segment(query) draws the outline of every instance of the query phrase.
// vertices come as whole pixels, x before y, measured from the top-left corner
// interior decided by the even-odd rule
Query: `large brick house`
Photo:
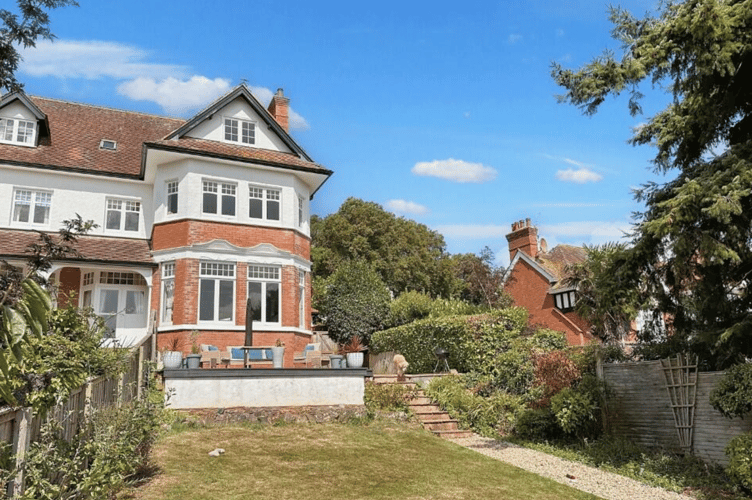
[[[279,337],[287,344],[285,366],[292,366],[293,351],[302,350],[312,335],[310,320],[310,249],[309,202],[332,172],[313,161],[288,133],[289,101],[279,89],[266,110],[242,84],[188,120],[168,118],[13,93],[5,94],[0,101],[0,259],[21,263],[26,246],[38,239],[35,231],[56,232],[63,221],[79,214],[85,220],[92,220],[99,226],[78,241],[81,257],[55,262],[49,275],[58,285],[57,303],[89,306],[106,319],[111,337],[123,346],[137,344],[155,325],[160,348],[174,335],[183,339],[184,350],[190,349],[188,335],[195,330],[199,332],[198,342],[223,347],[243,344],[247,299],[251,299],[255,345],[270,345]]]
[[[588,324],[573,311],[578,291],[563,284],[566,266],[584,261],[586,257],[585,248],[566,245],[559,245],[549,250],[544,239],[538,240],[537,228],[531,224],[530,219],[512,223],[512,232],[506,235],[510,254],[510,264],[504,277],[503,285],[514,301],[515,305],[525,307],[529,312],[530,323],[563,332],[570,345],[584,345],[593,340]]]

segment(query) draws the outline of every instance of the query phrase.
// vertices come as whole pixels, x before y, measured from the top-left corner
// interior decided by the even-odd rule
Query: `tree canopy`
[[[67,6],[78,6],[77,2],[73,0],[17,0],[19,15],[4,9],[0,10],[0,20],[2,24],[0,28],[0,89],[11,91],[21,90],[23,86],[17,79],[15,75],[21,60],[18,50],[19,45],[26,48],[35,46],[37,39],[41,38],[50,40],[54,38],[49,26],[50,22],[47,10]]]
[[[422,291],[432,296],[449,296],[452,290],[453,278],[451,266],[446,258],[445,243],[442,235],[415,221],[396,216],[384,210],[380,205],[351,197],[346,200],[337,212],[324,218],[313,216],[311,221],[313,273],[319,278],[325,279],[331,275],[345,262],[351,260],[360,260],[370,263],[393,294],[397,295],[406,290]]]
[[[689,0],[665,2],[657,15],[638,19],[620,8],[612,8],[613,36],[623,43],[620,59],[608,51],[576,71],[553,64],[552,76],[567,92],[558,99],[581,107],[587,115],[595,113],[607,97],[629,91],[629,113],[640,114],[640,84],[648,81],[668,89],[674,100],[635,131],[630,142],[634,145],[651,144],[658,150],[652,164],[657,172],[676,176],[667,182],[645,184],[635,196],[646,205],[645,211],[636,215],[633,244],[623,256],[623,265],[633,271],[621,286],[638,290],[648,299],[657,320],[665,313],[672,318],[671,341],[686,340],[711,366],[722,367],[752,354],[752,295],[750,291],[752,262],[752,104],[752,0]],[[645,329],[642,340],[655,341],[656,329]]]

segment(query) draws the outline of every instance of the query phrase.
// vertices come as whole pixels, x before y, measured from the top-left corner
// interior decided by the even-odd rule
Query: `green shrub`
[[[118,408],[113,407],[96,410],[69,443],[63,439],[61,425],[53,421],[42,426],[40,439],[31,446],[25,457],[25,491],[21,499],[98,498],[110,498],[132,478],[142,474],[147,470],[150,449],[159,434],[163,412],[163,398],[148,397],[140,400],[135,400]]]
[[[512,308],[475,316],[457,316],[431,317],[373,334],[371,348],[376,352],[395,351],[403,354],[410,364],[409,373],[421,373],[433,371],[436,364],[434,352],[435,348],[442,347],[448,350],[450,367],[462,372],[476,371],[489,374],[497,355],[507,349],[515,338],[519,337],[527,321],[527,311],[521,308]]]
[[[752,492],[752,432],[747,433],[733,438],[729,443],[725,451],[726,454],[729,458],[729,463],[726,470],[729,475],[735,482],[738,485],[748,492]]]
[[[523,438],[543,440],[551,439],[559,435],[560,431],[556,418],[549,408],[537,408],[535,409],[528,409],[520,413],[517,418],[515,430],[516,434]]]
[[[438,378],[433,379],[426,390],[426,394],[436,401],[438,405],[461,423],[463,427],[472,429],[481,435],[490,436],[506,435],[512,432],[515,426],[517,413],[522,409],[522,400],[517,396],[499,391],[486,398],[474,392],[467,388],[468,378],[458,375]]]
[[[339,267],[327,282],[327,288],[322,313],[325,317],[329,336],[339,344],[346,344],[353,336],[358,335],[367,346],[370,342],[372,333],[382,328],[383,322],[389,311],[390,296],[389,291],[377,272],[367,263],[359,261],[349,261]]]
[[[736,416],[741,417],[752,410],[752,363],[746,363],[732,366],[718,383],[710,395],[710,404],[717,410],[728,418],[732,418]]]
[[[394,384],[378,384],[371,382],[365,383],[364,404],[369,412],[373,414],[376,410],[389,411],[409,411],[408,403],[414,396],[416,391],[412,388],[404,385]]]
[[[576,387],[564,389],[552,397],[550,407],[560,428],[567,434],[581,438],[595,438],[601,433],[601,427],[600,409],[603,397],[607,389],[595,376],[588,373]]]
[[[537,406],[547,406],[553,396],[563,389],[571,387],[574,382],[579,379],[581,375],[579,370],[567,351],[561,350],[547,352],[534,354],[532,358],[534,367],[535,382],[535,386],[542,389],[541,397],[536,403]]]
[[[389,314],[384,326],[388,329],[410,323],[414,321],[426,318],[430,315],[433,305],[433,299],[428,295],[415,291],[409,291],[403,293],[389,304]]]

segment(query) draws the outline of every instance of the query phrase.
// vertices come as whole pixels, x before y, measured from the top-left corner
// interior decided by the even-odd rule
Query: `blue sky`
[[[631,189],[651,179],[652,148],[628,146],[631,130],[663,107],[668,99],[660,89],[645,88],[644,116],[629,117],[625,96],[609,100],[595,116],[587,117],[571,105],[558,104],[554,96],[560,92],[549,75],[552,60],[574,69],[609,49],[620,50],[611,38],[606,3],[591,0],[426,2],[420,1],[340,2],[212,1],[109,1],[79,0],[80,6],[51,12],[55,43],[42,42],[26,52],[18,75],[30,94],[170,116],[189,117],[244,79],[264,103],[279,86],[291,100],[293,135],[313,159],[336,172],[313,200],[313,213],[323,216],[336,211],[349,195],[380,204],[392,212],[415,220],[443,233],[450,253],[478,252],[489,245],[502,265],[508,262],[506,236],[513,221],[530,217],[548,243],[595,244],[618,239],[629,226],[631,213],[641,208],[632,198]],[[619,4],[639,16],[654,8],[658,0],[629,0]]]

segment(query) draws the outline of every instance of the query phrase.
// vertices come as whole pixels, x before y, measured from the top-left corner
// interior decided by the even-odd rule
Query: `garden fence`
[[[16,458],[17,464],[21,463],[29,446],[40,438],[42,423],[55,420],[61,427],[62,437],[69,441],[75,436],[86,418],[92,411],[114,405],[121,405],[141,396],[146,384],[148,362],[154,360],[154,350],[153,335],[149,335],[141,344],[133,348],[127,363],[125,372],[116,378],[99,377],[88,380],[85,384],[71,392],[67,401],[49,410],[44,418],[37,415],[33,415],[30,408],[0,408],[0,442],[11,446],[12,453]],[[16,479],[6,486],[9,497],[17,496],[23,492],[23,477],[21,473]]]
[[[602,376],[611,391],[607,402],[606,425],[612,434],[649,448],[659,448],[675,452],[689,451],[706,462],[725,465],[728,461],[724,450],[731,439],[752,429],[752,419],[728,419],[710,405],[708,397],[725,372],[699,372],[691,381],[694,386],[694,413],[684,421],[677,419],[674,411],[678,406],[683,407],[684,403],[678,404],[667,389],[667,385],[678,385],[669,383],[663,370],[667,366],[665,361],[648,361],[635,363],[609,363],[602,366]],[[688,436],[687,421],[692,423],[691,441],[680,442],[677,424],[683,436]]]

